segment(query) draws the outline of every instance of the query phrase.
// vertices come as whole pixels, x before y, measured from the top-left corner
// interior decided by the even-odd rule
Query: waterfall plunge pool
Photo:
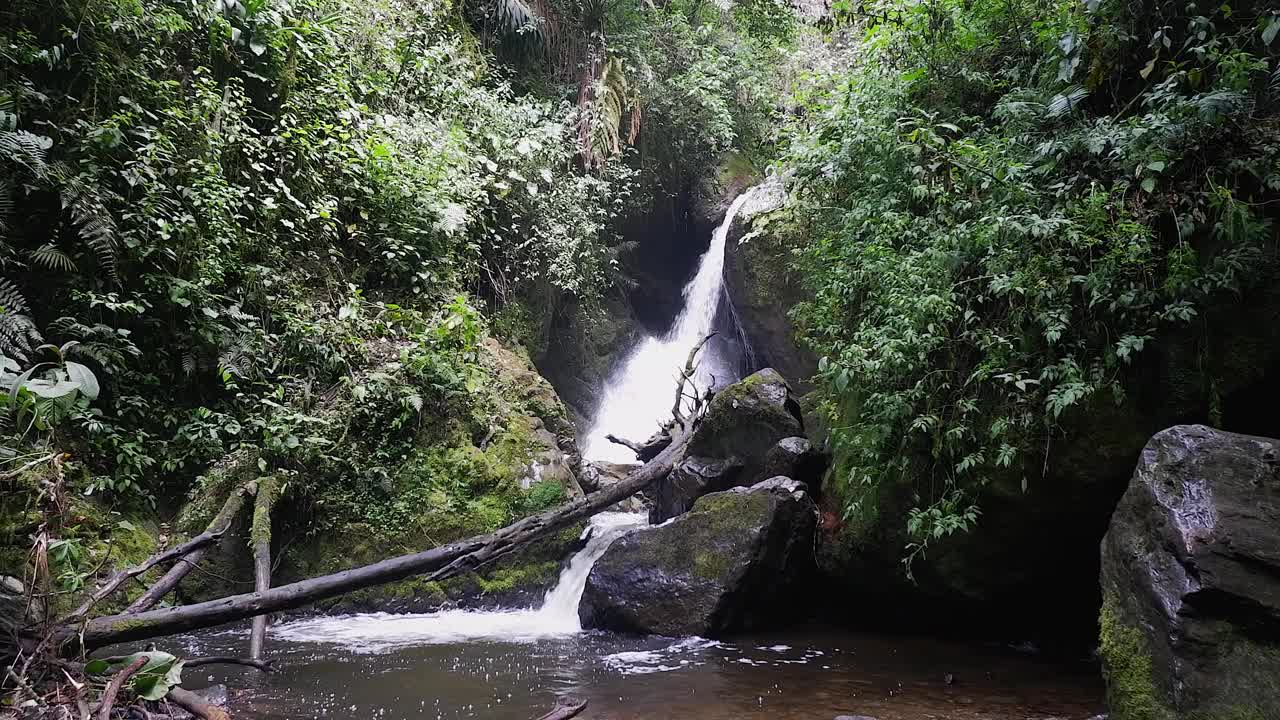
[[[631,637],[593,631],[555,635],[478,638],[459,622],[448,623],[469,639],[415,636],[413,625],[430,616],[355,615],[283,623],[272,630],[267,650],[279,669],[270,675],[224,666],[203,667],[187,671],[188,687],[223,682],[231,688],[230,709],[235,717],[274,720],[313,718],[406,718],[530,720],[549,710],[560,695],[588,698],[590,704],[581,718],[623,720],[728,720],[737,718],[830,720],[840,714],[865,715],[881,720],[1085,720],[1103,711],[1102,690],[1095,666],[1055,664],[1002,647],[973,646],[917,637],[890,636],[817,628],[735,637],[722,643],[694,638]],[[178,639],[187,656],[243,653],[248,628],[188,635]],[[470,613],[476,626],[489,625],[495,636],[509,632],[502,619],[518,613]],[[304,622],[310,639],[294,632]],[[954,673],[954,685],[944,682],[948,673]]]
[[[616,537],[644,524],[643,514],[601,513],[593,518],[588,543],[572,558],[539,609],[462,611],[398,615],[382,613],[292,619],[274,625],[269,632],[268,656],[276,661],[277,672],[266,675],[234,667],[212,666],[189,670],[184,677],[189,688],[224,682],[230,689],[230,709],[236,717],[275,720],[313,718],[404,718],[532,720],[567,695],[590,700],[583,718],[701,720],[760,718],[827,720],[843,714],[870,716],[879,720],[1084,720],[1102,711],[1102,689],[1093,665],[1059,665],[1003,647],[981,647],[916,637],[891,636],[818,628],[741,636],[728,640],[628,636],[580,629],[576,611],[590,568]],[[171,639],[179,646],[167,648],[187,657],[242,654],[248,635],[246,627],[195,633]]]

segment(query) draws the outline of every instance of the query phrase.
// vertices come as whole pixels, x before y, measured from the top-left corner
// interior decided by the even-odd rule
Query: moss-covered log
[[[278,492],[276,480],[270,477],[265,477],[258,480],[251,534],[255,569],[255,592],[262,593],[270,588],[271,580],[271,511]],[[267,615],[258,615],[254,617],[250,639],[249,659],[256,660],[261,659],[265,641],[267,621]]]

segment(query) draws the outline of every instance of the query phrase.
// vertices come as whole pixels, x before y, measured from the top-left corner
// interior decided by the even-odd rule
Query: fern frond
[[[71,257],[63,251],[52,244],[48,243],[30,252],[29,255],[32,261],[55,271],[74,272],[77,267]]]
[[[15,358],[20,361],[26,361],[34,348],[42,344],[43,339],[30,315],[30,309],[23,295],[13,283],[6,278],[0,278],[0,354]]]
[[[52,146],[52,142],[49,138],[25,131],[17,130],[0,131],[0,157],[6,157],[13,161],[26,167],[37,176],[43,176],[48,168],[46,161],[47,151]]]
[[[67,177],[62,194],[63,206],[70,214],[73,223],[77,226],[80,239],[87,245],[94,254],[100,266],[112,280],[118,280],[116,261],[116,229],[114,221],[95,192],[77,179]]]
[[[1071,86],[1052,98],[1046,109],[1046,113],[1049,117],[1057,118],[1074,112],[1089,95],[1089,90],[1079,86]]]
[[[1195,98],[1195,103],[1202,117],[1208,120],[1214,120],[1246,107],[1248,102],[1248,96],[1242,92],[1227,90],[1221,90],[1203,94]]]

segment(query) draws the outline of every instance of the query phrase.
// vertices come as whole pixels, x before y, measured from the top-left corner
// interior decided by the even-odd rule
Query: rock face
[[[631,632],[714,637],[733,631],[754,628],[785,615],[778,610],[811,566],[816,508],[800,483],[779,477],[749,489],[741,488],[702,496],[689,512],[664,525],[634,532],[616,541],[593,567],[578,610],[584,626]]]
[[[1176,426],[1153,436],[1143,451],[1129,487],[1114,514],[1101,548],[1103,596],[1101,650],[1113,720],[1257,720],[1280,717],[1280,441],[1217,431],[1202,425]]]
[[[756,194],[753,202],[741,209],[727,237],[725,264],[725,282],[739,321],[759,364],[776,368],[793,381],[801,393],[810,391],[809,380],[817,370],[817,357],[797,341],[795,329],[787,311],[806,298],[800,279],[789,269],[786,259],[796,242],[788,233],[759,219],[784,205],[785,196],[780,183],[773,181]]]

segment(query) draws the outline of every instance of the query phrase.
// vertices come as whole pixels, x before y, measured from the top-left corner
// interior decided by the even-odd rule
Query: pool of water
[[[358,615],[289,621],[272,627],[268,650],[279,670],[268,675],[233,667],[203,667],[187,671],[188,687],[225,682],[231,689],[231,709],[238,718],[490,718],[494,720],[530,720],[549,710],[562,695],[589,699],[583,718],[701,720],[760,718],[827,720],[841,714],[866,715],[882,720],[1042,720],[1048,718],[1084,720],[1105,711],[1097,670],[1087,663],[1062,665],[1011,648],[815,628],[739,637],[722,643],[696,638],[637,637],[549,628],[520,633],[536,611],[501,613],[451,613],[435,616]],[[242,655],[247,644],[247,628],[193,634],[175,639],[186,655]]]

